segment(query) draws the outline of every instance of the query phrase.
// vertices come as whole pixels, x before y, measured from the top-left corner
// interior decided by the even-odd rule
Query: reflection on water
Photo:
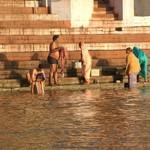
[[[31,95],[28,93],[1,93],[0,102],[0,150],[150,150],[150,144],[150,89],[142,89],[134,91],[122,90],[89,90],[69,92],[70,91],[59,91],[47,92],[46,96]]]

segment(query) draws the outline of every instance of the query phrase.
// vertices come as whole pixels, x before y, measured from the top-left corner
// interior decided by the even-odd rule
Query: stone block
[[[100,70],[98,69],[91,69],[91,74],[92,78],[94,76],[100,76]]]
[[[82,66],[81,62],[72,62],[72,68],[78,69],[76,68],[82,68]]]

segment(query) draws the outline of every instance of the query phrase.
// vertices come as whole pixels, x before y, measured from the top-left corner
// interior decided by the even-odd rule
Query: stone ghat
[[[92,69],[99,69],[99,77],[91,76],[91,84],[87,86],[92,88],[97,87],[117,87],[122,88],[126,79],[123,80],[121,75],[117,76],[118,70],[121,74],[125,65],[125,48],[128,47],[138,46],[145,51],[150,58],[150,27],[133,27],[130,25],[124,24],[121,20],[117,20],[117,16],[113,12],[113,8],[101,1],[93,0],[94,4],[93,13],[88,27],[83,26],[76,28],[71,27],[71,22],[67,20],[59,20],[59,16],[56,14],[50,14],[48,7],[45,7],[41,2],[43,1],[33,0],[0,0],[0,4],[1,8],[0,13],[0,81],[0,88],[5,89],[29,89],[26,78],[26,74],[29,70],[37,67],[39,63],[44,64],[47,78],[46,83],[46,89],[67,89],[80,86],[81,69],[76,69],[72,68],[72,62],[80,60],[80,53],[78,44],[80,41],[84,41],[89,49],[92,57]],[[62,86],[54,87],[48,87],[49,66],[46,60],[48,53],[50,43],[54,34],[59,34],[60,36],[59,40],[60,44],[68,49],[68,63],[65,70],[65,77],[61,79],[60,68],[58,71],[59,82]],[[122,83],[115,83],[118,78]],[[83,85],[82,87],[87,87]]]
[[[87,34],[83,35],[61,35],[59,39],[59,42],[63,44],[76,43],[81,42],[79,41],[83,41],[86,43],[119,43],[119,42],[123,43],[127,43],[132,42],[132,43],[137,42],[150,42],[150,34],[114,34],[99,34],[93,35],[95,34],[90,35]],[[40,44],[44,43],[45,44],[49,44],[52,38],[52,35],[23,35],[25,36],[19,35],[2,35],[4,36],[0,36],[0,44]]]
[[[26,7],[30,7],[39,6],[39,1],[37,0],[0,0],[0,6],[3,7],[21,7],[19,8]]]
[[[111,89],[116,90],[125,89],[125,84],[124,82],[122,83],[95,83],[87,85],[76,83],[70,84],[64,85],[66,84],[61,84],[58,86],[47,86],[46,84],[45,88],[46,94],[49,91],[54,90],[52,91],[59,90],[67,90],[71,91],[76,90],[95,89],[107,90]],[[20,85],[18,81],[18,80],[13,79],[15,80],[4,80],[0,81],[0,92],[4,91],[21,92],[30,92],[30,87],[28,86],[24,87],[20,87]],[[140,82],[138,82],[137,87],[140,88],[148,87],[149,89],[150,85],[150,82],[145,83],[147,84]],[[68,81],[67,78],[66,80]],[[72,82],[72,79],[71,80]]]
[[[21,61],[27,61],[32,62],[33,60],[36,61],[43,61],[47,59],[48,51],[37,51],[33,52],[1,52],[0,55],[0,61]],[[120,59],[124,60],[124,63],[120,65],[124,65],[125,61],[126,53],[125,54],[125,49],[121,49],[119,50],[89,50],[90,56],[91,54],[92,59]],[[68,60],[79,60],[81,59],[81,55],[80,50],[76,50],[78,51],[68,51]],[[144,49],[144,51],[150,58],[150,50],[148,49]],[[106,65],[105,63],[104,65]],[[111,65],[110,63],[109,65]]]
[[[9,6],[11,7],[1,7],[0,12],[0,14],[36,14],[34,13],[39,14],[48,14],[49,12],[48,11],[48,7],[35,7],[37,8],[33,7],[13,7]]]
[[[33,21],[29,22],[25,21],[21,22],[22,21],[7,21],[9,22],[0,21],[0,35],[23,35],[50,35],[50,32],[53,36],[54,34],[65,35],[84,35],[82,34],[87,35],[93,34],[95,35],[100,34],[104,35],[102,34],[129,34],[130,32],[134,32],[134,34],[141,34],[139,33],[146,34],[150,34],[150,27],[122,27],[118,28],[112,27],[101,27],[93,28],[95,27],[83,28],[70,28],[70,22],[68,21],[39,21]],[[21,28],[18,27],[20,26]],[[10,29],[9,27],[10,25]]]
[[[31,69],[36,68],[37,68],[38,64],[40,63],[44,64],[45,72],[47,77],[46,82],[46,88],[49,89],[48,84],[49,70],[49,66],[46,59],[48,54],[48,52],[22,52],[14,53],[10,52],[12,53],[0,53],[0,88],[5,89],[13,89],[21,87],[28,87],[28,84],[26,79],[26,75]],[[92,84],[97,84],[98,87],[102,87],[108,84],[109,83],[114,86],[123,88],[124,83],[127,82],[127,78],[123,79],[123,69],[125,66],[125,52],[121,50],[119,51],[90,51],[92,58],[92,69],[99,69],[99,76],[92,76],[91,79],[91,86],[97,86]],[[75,85],[76,86],[82,83],[81,78],[82,72],[81,74],[81,69],[76,69],[72,67],[72,63],[80,60],[80,53],[81,52],[78,51],[74,52],[68,52],[68,62],[66,67],[64,71],[66,77],[62,78],[61,79],[60,68],[58,70],[58,76],[59,84],[65,88],[68,88],[65,86],[70,85]],[[122,82],[119,84],[115,83],[118,79]],[[141,81],[142,83],[143,79],[141,77],[139,81]],[[148,81],[150,81],[150,77],[148,77]],[[114,87],[108,86],[112,89]],[[150,71],[150,66],[149,69]]]

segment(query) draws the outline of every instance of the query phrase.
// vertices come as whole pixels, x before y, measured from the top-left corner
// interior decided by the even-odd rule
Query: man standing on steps
[[[63,47],[59,47],[58,41],[59,35],[54,35],[52,39],[52,42],[50,43],[49,50],[49,54],[47,58],[47,60],[50,66],[49,82],[50,87],[51,86],[53,85],[52,82],[53,77],[54,79],[54,85],[57,85],[58,84],[57,80],[57,76],[58,62],[60,56],[60,52],[62,48]]]

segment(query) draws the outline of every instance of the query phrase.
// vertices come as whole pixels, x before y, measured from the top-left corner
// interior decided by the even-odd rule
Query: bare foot
[[[49,86],[53,86],[53,84],[51,83],[49,83]]]

